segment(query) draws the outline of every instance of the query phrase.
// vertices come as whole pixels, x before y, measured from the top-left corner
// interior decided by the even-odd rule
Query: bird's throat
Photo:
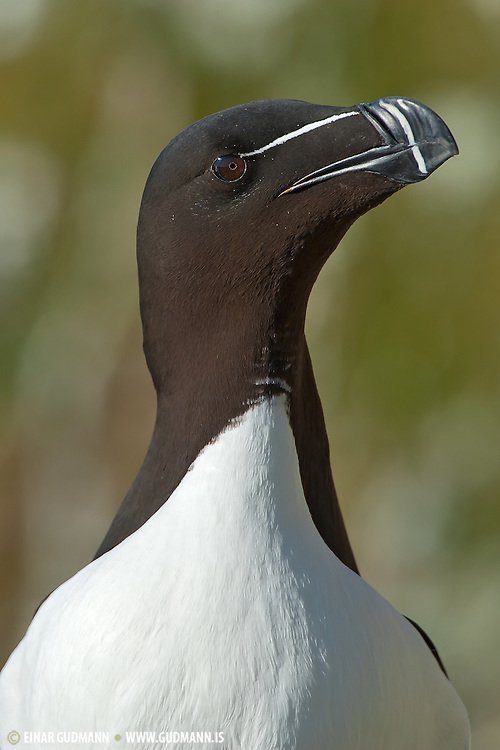
[[[313,520],[321,536],[338,558],[353,570],[357,569],[340,510],[331,472],[328,440],[322,408],[304,335],[292,352],[288,347],[281,347],[282,357],[273,356],[266,367],[264,361],[246,373],[230,372],[226,366],[218,367],[215,361],[212,374],[205,366],[203,379],[200,369],[193,365],[191,376],[173,381],[158,394],[157,416],[151,442],[142,467],[119,509],[104,540],[96,553],[96,558],[114,547],[140,527],[168,500],[204,447],[210,443],[235,419],[241,416],[256,402],[281,394],[287,398],[290,421],[296,445],[304,494]]]

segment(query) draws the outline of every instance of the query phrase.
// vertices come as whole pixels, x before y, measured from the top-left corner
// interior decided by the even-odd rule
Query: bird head
[[[138,229],[138,257],[146,357],[158,389],[186,357],[194,368],[198,356],[225,351],[229,368],[254,379],[260,371],[289,379],[304,323],[307,300],[319,271],[353,221],[407,184],[423,180],[458,150],[455,141],[442,119],[422,103],[399,97],[390,97],[351,107],[334,107],[287,100],[256,101],[211,115],[183,130],[160,154],[150,173],[143,196]]]

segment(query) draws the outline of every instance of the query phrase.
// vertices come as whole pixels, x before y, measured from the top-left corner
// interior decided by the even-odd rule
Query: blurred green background
[[[323,272],[311,301],[308,322],[309,340],[329,428],[335,477],[353,544],[364,576],[399,608],[424,626],[435,640],[472,717],[475,750],[500,747],[498,700],[500,513],[500,2],[496,0],[251,0],[86,0],[0,0],[0,213],[1,399],[0,664],[19,640],[41,598],[91,559],[142,459],[152,428],[154,400],[141,349],[134,243],[135,224],[144,180],[157,153],[179,130],[205,114],[251,99],[280,97],[346,105],[397,93],[421,99],[445,117],[457,139],[462,153],[425,182],[405,190],[355,224]]]

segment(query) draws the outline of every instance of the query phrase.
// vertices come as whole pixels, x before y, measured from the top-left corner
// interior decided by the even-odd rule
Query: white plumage
[[[418,632],[389,603],[335,557],[322,540],[311,519],[302,488],[294,439],[289,423],[286,396],[259,401],[202,451],[166,504],[135,533],[63,584],[44,602],[24,638],[11,657],[0,678],[0,718],[3,737],[8,730],[96,730],[122,734],[127,730],[209,730],[225,732],[224,748],[236,750],[468,750],[468,722],[463,705]],[[143,750],[163,747],[158,743],[135,745]]]

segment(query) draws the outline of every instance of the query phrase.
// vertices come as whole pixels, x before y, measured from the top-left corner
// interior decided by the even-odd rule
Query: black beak
[[[376,173],[403,185],[420,181],[424,179],[448,159],[458,153],[458,147],[448,127],[435,112],[418,101],[400,97],[386,97],[371,103],[358,105],[358,111],[371,123],[383,140],[383,144],[332,163],[306,175],[286,189],[282,194],[294,192],[347,173],[360,171]]]

